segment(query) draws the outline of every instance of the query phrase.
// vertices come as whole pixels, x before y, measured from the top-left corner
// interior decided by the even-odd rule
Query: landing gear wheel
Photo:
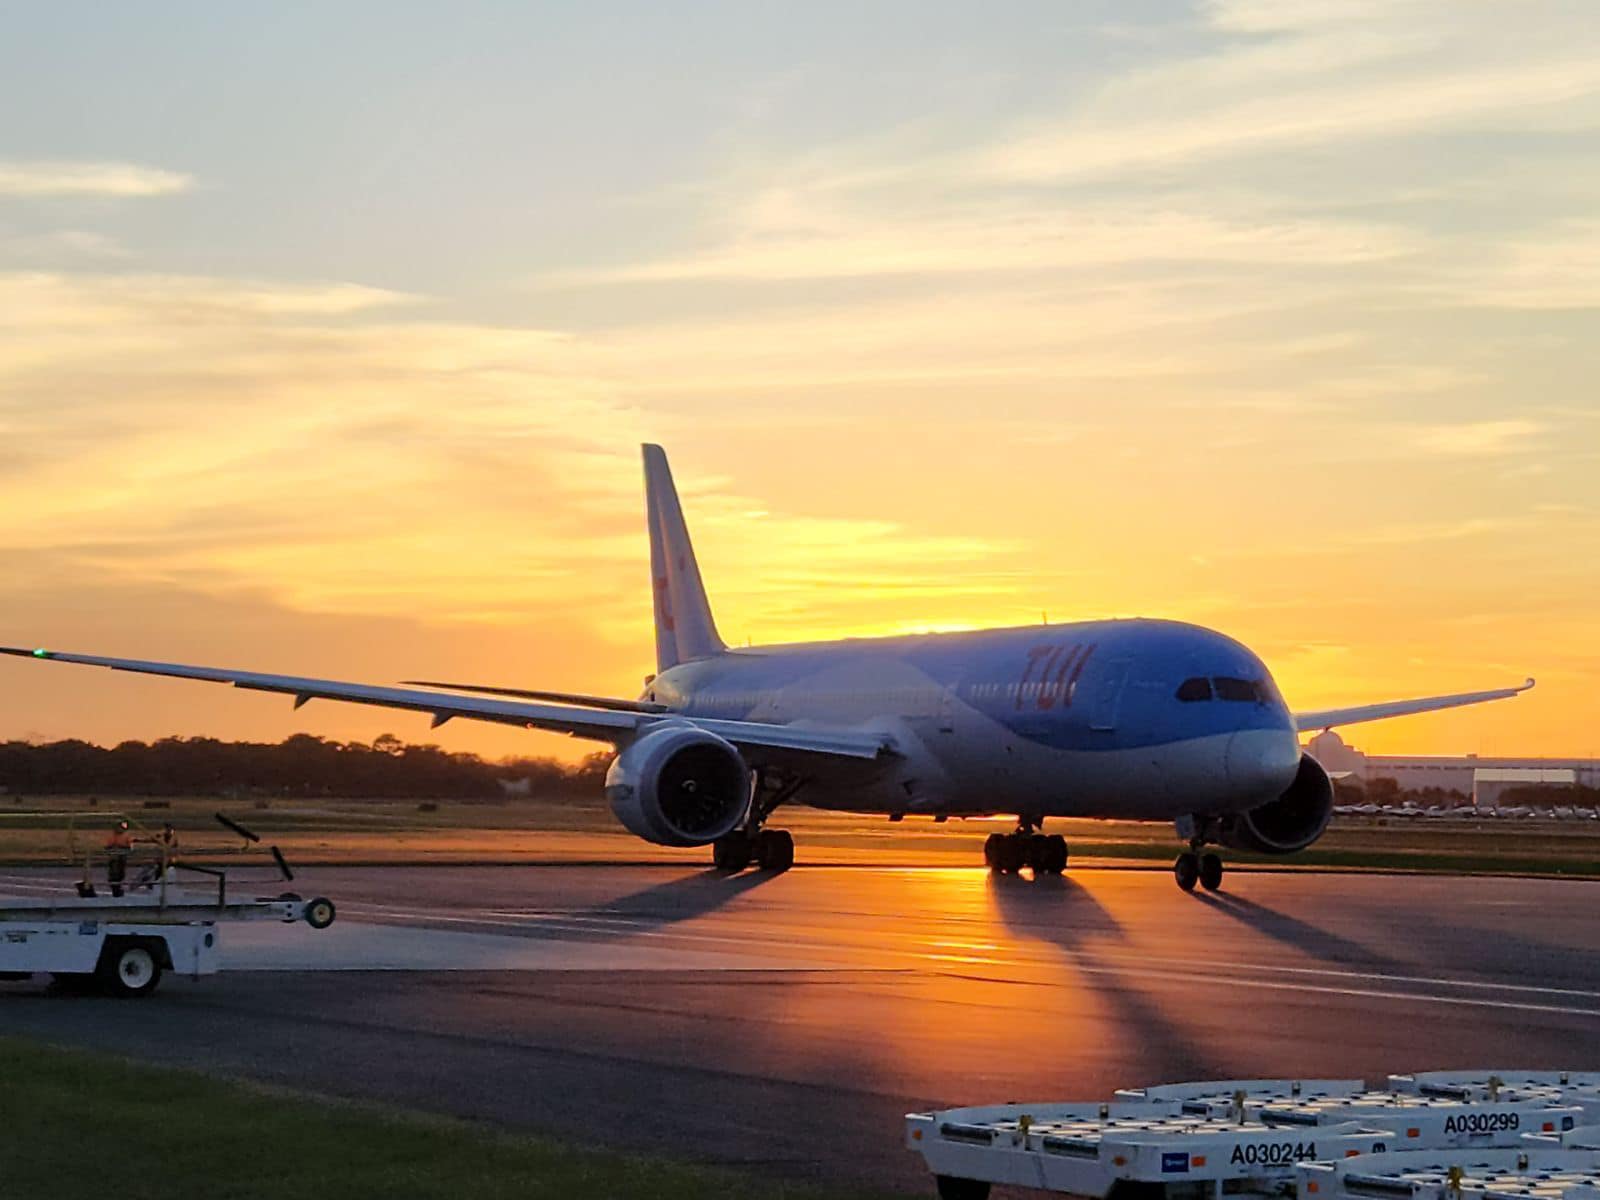
[[[136,943],[108,946],[96,974],[101,985],[112,995],[125,998],[142,997],[154,991],[160,980],[162,966],[156,956],[147,945]]]
[[[1036,877],[1047,873],[1048,839],[1044,834],[1035,833],[1018,835],[1018,839],[1023,847],[1025,864],[1031,868]]]
[[[983,850],[985,865],[995,872],[1001,870],[1001,847],[1004,841],[1004,835],[997,833],[991,833],[986,838]]]
[[[769,830],[763,830],[756,836],[755,853],[757,864],[761,870],[775,872],[785,871],[792,867],[794,860],[794,842],[791,834],[785,830]]]
[[[1221,888],[1224,870],[1223,864],[1219,856],[1214,853],[1207,853],[1199,857],[1198,876],[1200,884],[1205,890],[1215,892]]]
[[[1174,876],[1178,886],[1185,892],[1192,892],[1198,882],[1200,870],[1199,856],[1192,852],[1184,852],[1178,856],[1174,864]]]
[[[992,1186],[986,1181],[937,1174],[935,1178],[937,1193],[941,1200],[987,1200]]]
[[[716,869],[731,873],[742,871],[749,865],[753,854],[753,849],[749,835],[744,830],[734,830],[713,842],[713,864]]]
[[[1027,862],[1027,843],[1023,838],[1013,835],[1001,837],[996,848],[996,868],[1000,874],[1017,874]]]
[[[1065,871],[1068,859],[1068,848],[1063,835],[1033,835],[1029,844],[1029,858],[1036,877],[1045,875],[1058,876]]]

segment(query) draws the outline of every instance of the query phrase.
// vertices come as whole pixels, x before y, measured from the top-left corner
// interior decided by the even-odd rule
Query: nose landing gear
[[[1188,849],[1177,857],[1173,867],[1175,881],[1182,891],[1192,893],[1197,885],[1210,892],[1221,890],[1224,873],[1224,863],[1216,853],[1203,850],[1207,845],[1219,842],[1222,833],[1221,822],[1215,815],[1195,814],[1179,818],[1176,823],[1177,834],[1188,842]]]
[[[1219,891],[1222,885],[1224,866],[1219,856],[1212,852],[1199,853],[1197,847],[1179,855],[1173,869],[1176,882],[1183,891],[1192,892],[1198,884],[1207,891]]]
[[[1063,874],[1068,864],[1069,850],[1065,838],[1058,834],[1047,835],[1037,831],[1035,820],[1021,819],[1016,831],[1011,834],[990,834],[984,845],[985,864],[996,874],[1016,874],[1026,867],[1031,869],[1036,877]]]

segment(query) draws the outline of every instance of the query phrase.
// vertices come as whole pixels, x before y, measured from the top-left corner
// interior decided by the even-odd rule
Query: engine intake
[[[1334,795],[1331,780],[1324,769],[1308,754],[1303,753],[1294,781],[1278,798],[1236,816],[1224,825],[1219,839],[1225,846],[1268,854],[1287,854],[1306,848],[1325,832],[1332,814]]]
[[[709,844],[735,829],[744,818],[750,799],[748,768],[735,746],[716,735],[689,725],[668,725],[646,733],[620,753],[608,770],[604,792],[617,818],[628,831],[654,844],[683,847]]]

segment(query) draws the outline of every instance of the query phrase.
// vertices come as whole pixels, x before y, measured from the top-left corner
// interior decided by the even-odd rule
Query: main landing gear
[[[1048,835],[1036,831],[1035,822],[1023,820],[1011,835],[990,834],[984,844],[985,864],[996,874],[1016,874],[1025,867],[1031,868],[1035,876],[1061,875],[1067,867],[1069,852],[1065,838],[1058,834]]]
[[[731,873],[742,871],[753,862],[762,870],[777,872],[788,870],[793,864],[795,850],[792,835],[786,830],[762,829],[753,832],[745,829],[738,829],[713,842],[713,864],[716,869]]]
[[[804,778],[792,778],[760,770],[755,775],[748,818],[743,828],[734,830],[712,843],[714,868],[731,874],[742,871],[753,863],[761,870],[777,873],[793,867],[795,852],[794,841],[789,831],[763,828],[765,821],[778,806],[792,798],[805,782]]]
[[[1200,853],[1197,847],[1179,855],[1174,864],[1174,877],[1179,887],[1186,892],[1193,892],[1197,883],[1207,891],[1216,891],[1221,889],[1224,871],[1223,863],[1218,855],[1212,852]]]

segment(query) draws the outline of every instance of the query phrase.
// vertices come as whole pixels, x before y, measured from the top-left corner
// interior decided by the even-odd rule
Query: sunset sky
[[[1600,754],[1600,9],[1593,1],[1225,0],[1215,3],[390,3],[30,5],[9,10],[0,42],[0,630],[3,642],[382,682],[422,676],[633,695],[653,662],[637,443],[667,445],[724,636],[739,643],[1129,615],[1178,617],[1226,630],[1263,654],[1295,708],[1541,681],[1516,702],[1350,729],[1348,739],[1374,752]],[[485,752],[587,753],[593,744],[391,713],[16,661],[3,664],[0,738],[399,736]]]

